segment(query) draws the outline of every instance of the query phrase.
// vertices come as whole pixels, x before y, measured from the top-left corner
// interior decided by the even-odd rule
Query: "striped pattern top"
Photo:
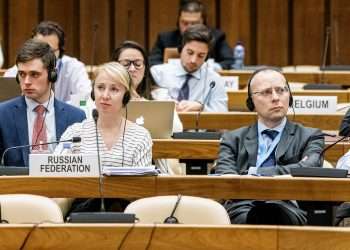
[[[119,138],[109,151],[104,143],[104,142],[99,129],[98,130],[98,139],[102,166],[115,167],[122,167],[120,166],[128,167],[151,166],[152,162],[152,140],[150,134],[146,129],[131,122],[127,122],[123,139],[123,133],[121,133]],[[95,123],[93,119],[87,119],[80,123],[76,123],[67,128],[67,129],[59,140],[68,140],[74,137],[81,137],[81,142],[73,144],[73,151],[77,151],[83,154],[97,154],[97,149]],[[61,142],[56,148],[55,153],[59,153],[62,152],[63,146]]]

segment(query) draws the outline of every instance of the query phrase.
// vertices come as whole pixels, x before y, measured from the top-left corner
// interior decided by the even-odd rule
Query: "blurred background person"
[[[177,20],[177,29],[167,32],[163,32],[159,34],[150,54],[149,59],[151,66],[163,63],[164,51],[167,48],[176,48],[180,47],[184,32],[191,26],[197,24],[202,24],[206,25],[207,21],[206,8],[199,0],[181,0],[179,4],[179,8]],[[209,53],[209,58],[213,58],[215,62],[214,67],[216,70],[225,69],[230,69],[234,62],[232,49],[230,47],[227,42],[225,33],[217,29],[210,29],[211,34],[213,37],[213,46]]]
[[[32,38],[48,43],[54,52],[57,59],[56,65],[56,69],[58,77],[54,88],[55,96],[58,100],[66,102],[71,100],[71,97],[76,98],[78,100],[86,100],[90,96],[91,90],[91,83],[84,64],[77,59],[64,54],[65,48],[65,34],[63,29],[58,23],[50,21],[43,21],[36,26],[32,31]],[[9,77],[15,77],[17,73],[17,67],[16,65],[5,72],[4,76]]]
[[[112,60],[116,61],[123,65],[128,71],[132,79],[134,89],[136,89],[136,92],[131,93],[131,100],[152,100],[151,91],[149,76],[149,65],[147,59],[147,55],[143,47],[139,44],[133,41],[125,41],[117,48],[116,48],[112,54]],[[168,173],[170,174],[177,173],[181,173],[180,166],[178,163],[178,160],[173,159],[168,161],[161,159],[155,161],[156,166],[164,173]],[[178,115],[175,111],[174,113],[173,132],[183,132],[183,127]]]

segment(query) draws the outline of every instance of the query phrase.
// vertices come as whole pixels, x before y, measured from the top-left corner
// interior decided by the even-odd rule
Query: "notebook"
[[[0,102],[10,99],[14,97],[20,96],[21,94],[20,86],[19,85],[14,77],[0,77]]]
[[[145,128],[150,132],[152,139],[166,139],[171,138],[173,129],[173,121],[175,105],[175,101],[157,101],[130,101],[127,105],[127,119]]]

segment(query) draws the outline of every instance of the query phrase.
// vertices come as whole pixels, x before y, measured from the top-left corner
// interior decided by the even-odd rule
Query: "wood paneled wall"
[[[242,41],[246,49],[246,64],[271,64],[279,66],[301,64],[320,64],[324,47],[326,28],[330,26],[331,32],[327,58],[327,64],[350,64],[350,36],[348,36],[350,27],[350,1],[346,0],[203,0],[208,12],[208,25],[214,27],[219,28],[226,32],[228,42],[232,45],[237,41]],[[51,20],[59,22],[63,27],[66,33],[66,48],[67,54],[77,57],[87,64],[98,64],[108,60],[113,49],[126,39],[135,40],[150,49],[154,43],[159,31],[164,31],[176,28],[178,1],[173,0],[34,0],[0,0],[0,39],[4,50],[6,66],[12,65],[18,48],[24,41],[30,37],[32,28],[42,20]]]

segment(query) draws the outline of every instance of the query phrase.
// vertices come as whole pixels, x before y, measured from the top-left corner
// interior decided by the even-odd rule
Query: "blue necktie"
[[[182,86],[179,92],[178,98],[177,99],[178,101],[187,100],[189,99],[189,87],[188,83],[190,79],[192,76],[191,74],[187,74],[186,77],[185,81]]]
[[[276,146],[272,151],[268,158],[262,163],[260,167],[265,167],[274,166],[276,165],[276,161],[275,154]],[[272,142],[278,134],[279,133],[278,131],[266,129],[267,130],[262,131],[262,134],[264,134],[268,136],[271,140]]]

